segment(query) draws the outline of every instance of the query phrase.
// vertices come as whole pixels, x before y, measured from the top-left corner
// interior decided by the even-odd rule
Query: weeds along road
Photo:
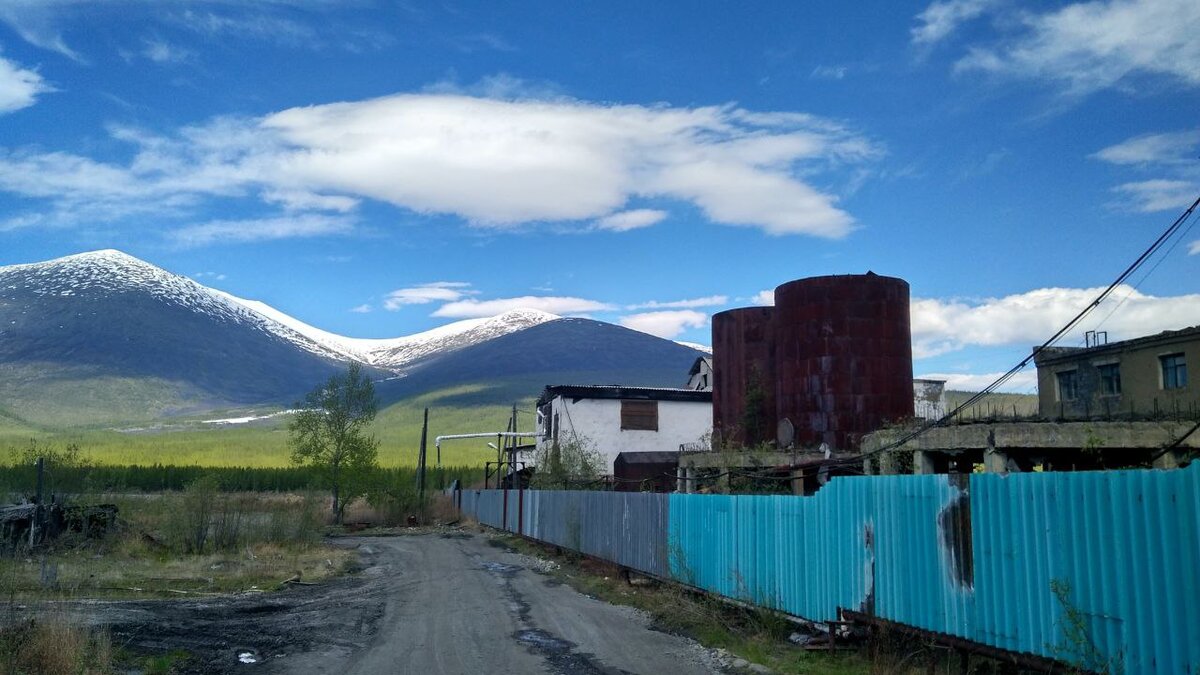
[[[193,655],[196,672],[264,672],[302,675],[333,674],[376,675],[402,673],[425,675],[503,673],[607,674],[630,673],[719,673],[719,666],[706,649],[692,641],[651,629],[642,613],[588,597],[533,569],[538,561],[491,545],[489,537],[461,532],[447,533],[344,539],[340,543],[358,548],[365,568],[357,575],[318,586],[292,588],[279,593],[195,601],[155,601],[104,603],[81,608],[96,623],[110,626],[116,644],[124,644],[138,651],[184,649]],[[260,662],[242,665],[237,655],[249,654]]]

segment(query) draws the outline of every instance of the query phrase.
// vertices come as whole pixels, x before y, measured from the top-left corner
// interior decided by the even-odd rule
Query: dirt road
[[[294,588],[278,593],[207,600],[103,603],[82,608],[95,622],[110,626],[116,642],[141,651],[183,649],[194,655],[197,672],[262,672],[308,675],[343,673],[362,675],[417,673],[421,675],[493,673],[546,673],[569,674],[663,673],[693,674],[719,672],[719,664],[706,649],[689,640],[653,630],[640,612],[589,598],[535,570],[539,561],[492,546],[485,535],[450,533],[340,540],[342,544],[358,548],[364,567],[357,575],[319,586]]]

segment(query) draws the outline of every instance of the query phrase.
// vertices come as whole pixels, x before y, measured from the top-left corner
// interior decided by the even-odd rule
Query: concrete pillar
[[[691,467],[685,468],[685,493],[696,493],[696,469]]]
[[[1008,473],[1010,466],[1009,458],[1005,453],[998,451],[993,448],[989,448],[984,451],[983,458],[984,469],[986,473],[990,473],[1003,474]]]
[[[676,472],[676,493],[684,493],[686,490],[686,483],[684,478],[685,470],[683,467],[677,467]]]
[[[791,473],[792,480],[790,482],[792,494],[798,496],[804,496],[804,471],[801,469],[794,469]]]
[[[879,471],[879,475],[894,475],[898,473],[896,465],[896,458],[895,451],[882,452],[878,455]]]
[[[1176,469],[1180,467],[1185,453],[1178,450],[1172,450],[1164,453],[1153,461],[1152,468],[1159,469]]]
[[[728,494],[731,492],[730,485],[730,479],[731,477],[729,473],[730,467],[724,467],[720,470],[722,475],[717,480],[716,491],[721,494]]]
[[[913,473],[918,475],[935,474],[935,463],[932,455],[929,451],[913,451]]]

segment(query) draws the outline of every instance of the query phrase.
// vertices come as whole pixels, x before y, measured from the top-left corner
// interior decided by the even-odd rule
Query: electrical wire
[[[923,435],[932,429],[943,425],[964,410],[992,393],[1022,370],[1042,352],[1047,349],[1075,327],[1110,295],[1118,287],[1137,271],[1175,235],[1193,215],[1200,203],[1200,197],[1196,198],[1148,248],[1143,251],[1131,264],[1090,303],[1065,325],[1018,363],[982,390],[978,392],[940,418],[926,423],[895,441],[875,450],[838,460],[831,460],[830,464],[856,464],[867,458],[895,449]]]

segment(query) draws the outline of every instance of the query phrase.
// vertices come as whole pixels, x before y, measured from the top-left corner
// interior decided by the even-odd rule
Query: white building
[[[682,444],[695,444],[710,435],[712,427],[712,391],[644,387],[559,385],[547,387],[537,401],[537,443],[539,452],[545,450],[554,443],[578,442],[592,444],[605,458],[608,473],[612,473],[614,459],[623,452],[677,451]]]
[[[919,379],[913,379],[914,395],[914,414],[917,419],[936,420],[944,416],[947,412],[947,403],[945,393],[945,380]]]
[[[693,364],[689,372],[689,378],[685,388],[692,390],[705,391],[712,391],[712,386],[713,358],[710,354],[706,356],[698,357]]]

